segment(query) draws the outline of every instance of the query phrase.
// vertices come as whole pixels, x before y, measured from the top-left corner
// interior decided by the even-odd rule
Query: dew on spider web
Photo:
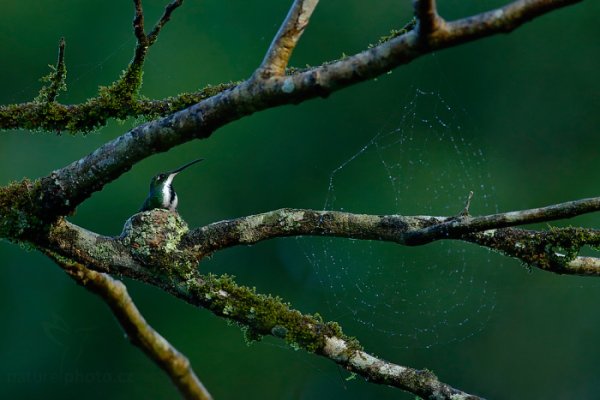
[[[465,339],[481,331],[485,326],[495,306],[495,293],[487,282],[492,274],[488,251],[459,241],[437,242],[418,247],[405,247],[389,243],[331,238],[300,238],[299,243],[327,298],[327,318],[352,327],[351,334],[379,334],[394,340],[394,347],[426,347]],[[438,93],[416,90],[413,96],[401,110],[391,129],[378,133],[331,172],[324,209],[362,213],[451,216],[459,213],[463,208],[469,192],[475,192],[471,208],[480,213],[496,212],[493,191],[483,151],[471,143],[463,129],[465,115],[448,104]]]

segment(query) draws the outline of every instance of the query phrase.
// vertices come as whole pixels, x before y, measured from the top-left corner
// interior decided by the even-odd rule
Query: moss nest
[[[180,278],[187,279],[195,272],[197,264],[197,257],[191,252],[181,248],[180,243],[185,234],[189,231],[188,224],[175,212],[159,209],[137,213],[127,220],[119,239],[127,247],[134,258],[146,266],[166,272],[170,275],[175,275]]]

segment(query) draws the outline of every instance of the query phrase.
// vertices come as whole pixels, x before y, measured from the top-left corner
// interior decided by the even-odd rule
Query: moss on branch
[[[258,340],[263,336],[270,335],[283,339],[294,348],[301,348],[311,352],[322,353],[325,346],[326,337],[337,337],[352,344],[352,350],[362,349],[357,341],[344,335],[340,326],[334,322],[324,322],[319,314],[303,314],[299,311],[291,308],[290,304],[283,302],[281,298],[257,293],[255,288],[238,285],[230,275],[219,276],[210,274],[181,283],[194,302],[210,310],[215,314],[239,324],[242,328],[247,339],[251,341]]]
[[[21,182],[12,182],[4,187],[0,187],[0,238],[5,238],[11,240],[19,240],[32,234],[41,235],[45,230],[44,222],[37,211],[39,210],[37,199],[41,187],[39,180],[33,181],[24,178]]]
[[[573,270],[570,264],[579,254],[583,246],[589,246],[594,249],[598,250],[600,246],[600,231],[596,230],[576,227],[569,227],[563,228],[551,227],[546,231],[536,231],[508,228],[466,235],[465,239],[501,252],[509,256],[517,258],[528,265],[557,273],[582,273],[578,270]],[[600,272],[596,271],[595,276]]]
[[[90,132],[104,126],[111,119],[123,120],[129,117],[140,117],[152,119],[168,115],[190,106],[232,87],[238,84],[233,82],[216,85],[208,85],[197,92],[185,93],[159,100],[151,100],[134,96],[130,91],[135,83],[123,81],[118,84],[107,87],[100,87],[98,96],[88,100],[84,103],[75,105],[66,105],[55,102],[49,102],[36,101],[25,103],[0,106],[0,129],[25,129],[35,131],[67,132],[72,134],[80,132]]]

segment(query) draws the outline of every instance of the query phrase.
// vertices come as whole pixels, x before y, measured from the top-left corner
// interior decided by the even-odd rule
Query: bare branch
[[[454,40],[460,43],[473,40],[498,33],[507,33],[517,28],[521,25],[537,17],[554,10],[580,2],[582,0],[516,0],[503,7],[488,11],[475,16],[462,19],[448,23],[447,27],[449,36]]]
[[[161,368],[165,371],[185,399],[194,400],[212,400],[211,395],[197,377],[194,372],[188,359],[176,349],[147,323],[130,297],[124,284],[106,274],[91,270],[79,263],[68,260],[51,251],[44,252],[52,259],[78,283],[99,296],[106,302],[133,344],[138,347]]]
[[[327,337],[323,351],[326,356],[334,360],[349,370],[367,377],[371,382],[389,385],[401,388],[415,394],[424,399],[453,399],[476,400],[480,397],[462,392],[442,382],[431,372],[427,370],[418,370],[393,364],[373,356],[361,350],[352,350],[351,344],[344,340],[337,337]]]
[[[293,51],[297,43],[309,22],[311,16],[318,3],[318,0],[294,0],[288,14],[272,42],[260,66],[255,73],[256,77],[265,79],[274,76],[283,76]]]

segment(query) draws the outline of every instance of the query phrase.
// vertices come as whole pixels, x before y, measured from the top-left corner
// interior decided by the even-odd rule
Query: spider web
[[[324,293],[330,317],[351,329],[351,335],[380,334],[394,338],[394,345],[403,348],[427,347],[463,340],[481,331],[490,318],[495,306],[495,291],[487,284],[492,272],[488,251],[459,241],[442,241],[418,247],[407,247],[389,243],[331,238],[298,238],[299,243]],[[331,172],[323,209],[362,213],[449,216],[458,214],[463,208],[469,191],[475,191],[472,208],[478,214],[496,212],[493,188],[483,152],[467,140],[462,124],[464,113],[451,107],[439,93],[415,89],[413,96],[391,121],[395,128],[381,131]]]

